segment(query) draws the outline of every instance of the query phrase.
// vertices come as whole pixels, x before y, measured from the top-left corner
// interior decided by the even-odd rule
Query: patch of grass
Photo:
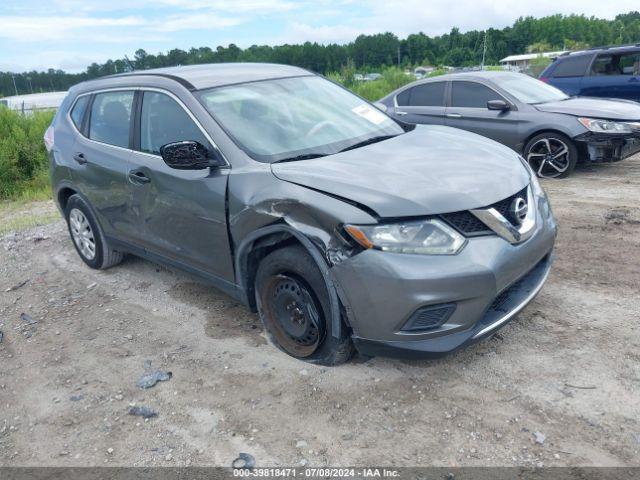
[[[55,205],[52,201],[34,201],[26,197],[16,200],[0,202],[0,236],[4,235],[9,232],[25,230],[33,227],[47,225],[61,218],[59,213]]]
[[[397,68],[388,68],[382,72],[382,78],[373,81],[363,82],[356,82],[350,87],[354,92],[370,101],[377,101],[393,91],[415,80],[415,77],[406,74],[401,70]]]
[[[2,222],[0,225],[0,236],[5,235],[6,233],[24,230],[38,226],[43,226],[52,223],[60,218],[60,215],[56,213],[47,213],[45,214],[36,214],[29,216],[21,216],[12,218]]]
[[[43,140],[44,133],[54,117],[54,111],[35,112],[31,115],[24,115],[4,107],[0,107],[0,199],[33,198],[43,198],[48,187],[48,160]]]

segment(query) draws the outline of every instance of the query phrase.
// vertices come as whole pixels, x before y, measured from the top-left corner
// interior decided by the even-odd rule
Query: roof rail
[[[568,56],[574,54],[589,52],[599,50],[605,50],[617,48],[632,47],[640,47],[640,43],[633,43],[629,44],[609,45],[592,47],[573,51],[568,51],[561,54],[554,58]]]
[[[136,70],[131,72],[119,73],[97,78],[96,80],[104,78],[120,78],[125,77],[148,76],[153,76],[165,78],[175,81],[183,86],[189,90],[194,91],[196,89],[193,84],[181,77],[169,74],[158,72],[149,71],[141,70]]]
[[[627,44],[611,45],[592,47],[585,50],[591,51],[594,50],[603,50],[615,48],[630,47],[640,47],[640,43],[630,43],[632,44]]]

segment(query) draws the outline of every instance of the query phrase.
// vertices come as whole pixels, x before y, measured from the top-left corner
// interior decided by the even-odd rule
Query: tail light
[[[54,145],[54,129],[53,125],[50,125],[47,129],[44,135],[44,141],[47,152],[51,151]]]

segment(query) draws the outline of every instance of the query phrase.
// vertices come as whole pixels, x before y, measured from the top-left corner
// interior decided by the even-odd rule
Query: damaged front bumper
[[[422,358],[436,358],[471,345],[491,335],[510,321],[533,300],[545,283],[551,268],[552,257],[549,253],[530,271],[524,276],[495,297],[491,304],[477,322],[469,329],[442,336],[414,341],[377,341],[359,338],[354,338],[355,345],[359,352],[366,355],[421,359]]]
[[[440,256],[397,254],[368,249],[331,268],[343,293],[346,312],[353,332],[353,339],[357,349],[363,354],[413,358],[433,358],[455,351],[490,335],[507,323],[534,298],[546,280],[552,261],[551,253],[555,242],[556,226],[551,214],[545,219],[538,213],[535,234],[522,244],[514,245],[495,235],[470,238],[466,247],[458,255]]]
[[[588,132],[574,137],[575,142],[584,149],[585,159],[592,162],[612,162],[619,161],[640,152],[640,130],[633,133],[616,134]]]

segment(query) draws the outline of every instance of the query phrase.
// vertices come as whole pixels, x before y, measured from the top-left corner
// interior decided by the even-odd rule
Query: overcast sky
[[[68,71],[83,71],[89,63],[132,55],[140,47],[153,54],[173,48],[226,45],[232,43],[245,47],[255,44],[277,44],[309,41],[346,43],[354,39],[358,34],[391,31],[401,37],[421,31],[429,35],[444,34],[456,25],[463,31],[472,29],[501,28],[511,24],[517,17],[530,15],[538,17],[558,13],[576,13],[610,19],[617,14],[639,9],[638,0],[446,0],[178,0],[0,0],[0,70],[21,71],[33,69],[61,68]]]

